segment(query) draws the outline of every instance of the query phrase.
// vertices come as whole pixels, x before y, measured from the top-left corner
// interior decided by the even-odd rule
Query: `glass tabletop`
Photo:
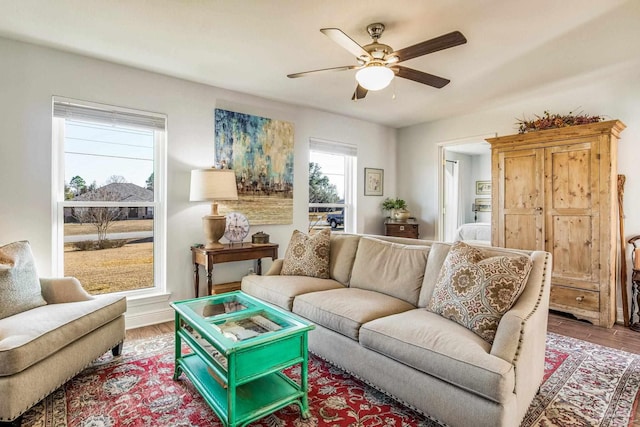
[[[183,317],[200,326],[203,333],[222,337],[233,342],[246,341],[273,332],[284,332],[301,328],[309,328],[310,324],[289,313],[265,304],[258,300],[239,291],[176,302],[171,304]]]
[[[229,295],[223,294],[217,297],[208,297],[196,299],[189,303],[185,303],[184,305],[190,308],[196,314],[204,318],[211,318],[222,315],[239,312],[255,306],[247,302],[245,298],[242,298],[238,295]]]

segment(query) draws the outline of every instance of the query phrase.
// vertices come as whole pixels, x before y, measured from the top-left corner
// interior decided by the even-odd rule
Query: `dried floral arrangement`
[[[588,115],[581,112],[574,114],[571,112],[565,115],[557,114],[551,114],[547,111],[544,111],[542,117],[535,115],[535,120],[528,120],[524,119],[516,121],[520,128],[518,130],[520,134],[536,131],[548,129],[593,123],[599,122],[605,119],[604,117]]]

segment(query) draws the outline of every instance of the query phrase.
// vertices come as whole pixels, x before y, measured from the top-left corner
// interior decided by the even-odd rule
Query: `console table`
[[[273,261],[278,258],[278,249],[279,245],[271,243],[263,244],[242,243],[240,244],[225,244],[222,248],[212,249],[205,249],[204,247],[196,246],[191,246],[192,259],[194,266],[194,289],[196,299],[199,295],[199,266],[203,266],[207,273],[207,278],[208,294],[211,295],[213,288],[213,264],[220,263],[248,260],[257,260],[257,274],[262,274],[262,268],[261,259],[270,257]]]

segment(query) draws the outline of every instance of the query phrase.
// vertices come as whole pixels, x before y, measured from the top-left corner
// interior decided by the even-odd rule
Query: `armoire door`
[[[536,149],[493,152],[497,157],[493,163],[499,166],[493,170],[493,214],[497,220],[493,222],[497,230],[493,230],[492,234],[494,238],[493,245],[504,247],[529,250],[544,250],[544,221],[543,210],[544,198],[543,189],[544,167],[543,150]]]
[[[598,141],[554,146],[545,149],[545,170],[546,174],[545,191],[546,202],[545,206],[547,250],[553,257],[553,284],[597,291],[600,287],[600,232],[599,228],[600,212],[600,157]]]

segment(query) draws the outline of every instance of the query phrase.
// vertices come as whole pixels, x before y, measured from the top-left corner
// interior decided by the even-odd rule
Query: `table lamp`
[[[223,247],[219,240],[224,234],[226,222],[226,216],[218,214],[218,206],[217,201],[238,200],[236,181],[234,171],[229,169],[212,169],[191,170],[190,201],[211,201],[211,214],[203,216],[203,227],[207,242],[204,249],[214,249]]]
[[[478,206],[474,203],[472,203],[472,210],[474,213],[474,222],[477,222],[478,214]]]

